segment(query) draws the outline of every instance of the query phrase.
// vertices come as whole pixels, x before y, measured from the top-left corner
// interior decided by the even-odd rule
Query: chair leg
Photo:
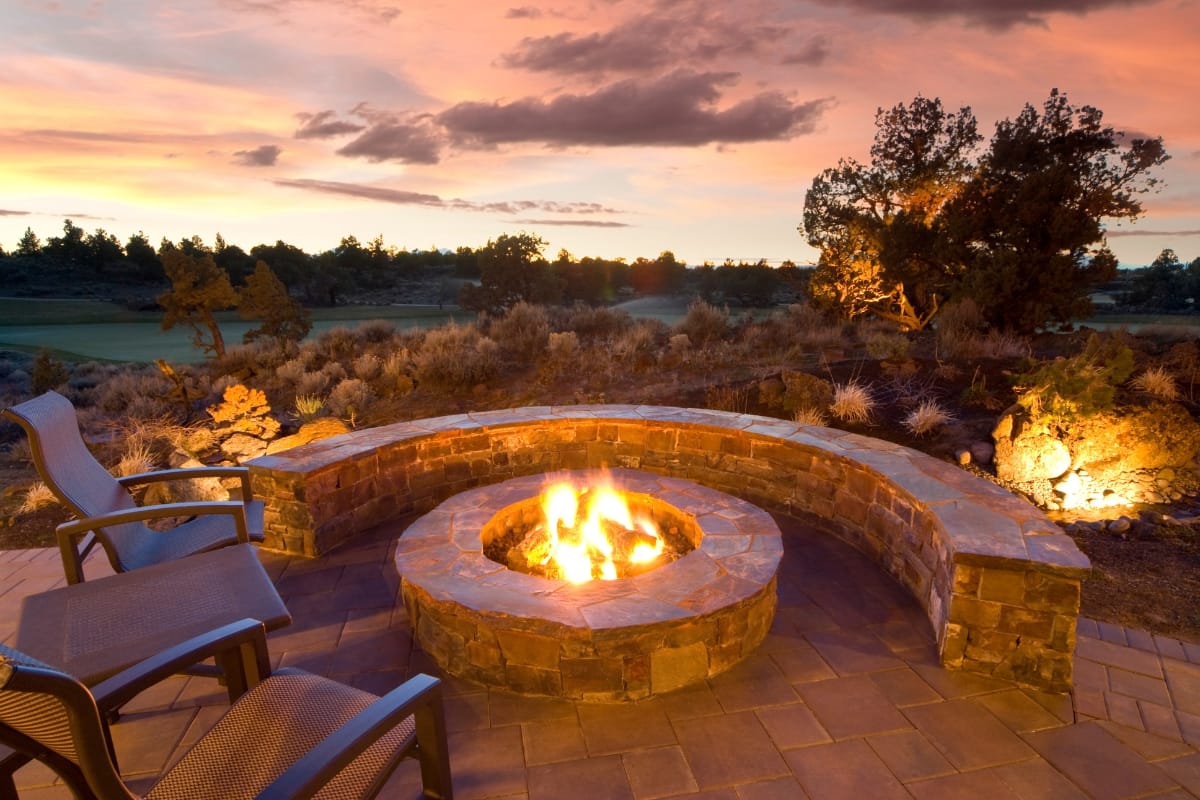
[[[420,765],[424,795],[431,800],[453,800],[453,792],[443,707],[441,701],[440,690],[430,700],[414,711],[414,721],[416,730],[417,754]]]
[[[15,771],[30,761],[31,759],[19,753],[0,746],[0,751],[8,751],[8,755],[0,759],[0,800],[18,800],[18,795],[15,783]]]

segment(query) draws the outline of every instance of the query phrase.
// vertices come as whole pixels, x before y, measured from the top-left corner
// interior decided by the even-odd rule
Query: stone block
[[[507,664],[505,668],[504,683],[513,690],[522,693],[555,696],[561,696],[563,692],[562,674],[556,670],[547,670],[519,664]]]
[[[1055,621],[1055,616],[1052,612],[1037,611],[1015,606],[1002,606],[998,631],[1015,634],[1023,638],[1029,638],[1042,642],[1048,642],[1052,637]]]
[[[563,691],[569,696],[581,696],[598,693],[619,693],[624,687],[624,658],[598,658],[562,659],[559,665],[561,669]]]
[[[1027,606],[1032,608],[1077,614],[1079,609],[1081,590],[1079,578],[1061,577],[1043,572],[1028,571],[1025,576],[1025,594],[1024,601]]]
[[[495,635],[499,643],[501,652],[508,663],[547,669],[557,669],[559,665],[560,653],[558,640],[554,638],[525,632],[509,630],[498,630]]]
[[[1001,604],[993,602],[983,601],[976,598],[955,594],[952,599],[949,617],[950,622],[962,624],[974,629],[991,630],[996,628],[999,623],[1001,610]]]
[[[982,572],[978,594],[980,599],[994,601],[1014,605],[1022,605],[1024,601],[1026,583],[1025,574],[1019,571],[989,567],[985,567]]]
[[[656,651],[650,655],[650,679],[652,690],[656,694],[671,691],[697,682],[707,677],[710,669],[708,650],[704,643],[696,642],[687,646],[666,648]]]

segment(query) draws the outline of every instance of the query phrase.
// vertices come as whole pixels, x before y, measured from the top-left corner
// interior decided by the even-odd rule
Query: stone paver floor
[[[704,684],[637,704],[599,705],[518,696],[449,678],[446,706],[456,797],[542,800],[688,798],[719,800],[917,798],[921,799],[1198,798],[1200,790],[1200,646],[1081,619],[1074,696],[1045,695],[1004,682],[940,669],[928,623],[912,599],[858,552],[782,517],[785,551],[779,579],[779,607],[772,633],[757,653],[731,671]],[[387,525],[318,560],[262,555],[296,622],[269,637],[274,663],[302,667],[381,694],[416,671],[438,672],[414,643],[388,553],[407,521]],[[121,766],[134,788],[143,788],[221,713],[225,695],[212,679],[177,676],[147,691],[126,707],[113,733]],[[56,550],[0,552],[0,635],[11,644],[21,595],[63,584]],[[70,795],[48,770],[34,763],[17,773],[22,798],[58,798]],[[406,761],[381,795],[390,798],[419,797],[417,765]],[[93,558],[88,575],[104,571]]]

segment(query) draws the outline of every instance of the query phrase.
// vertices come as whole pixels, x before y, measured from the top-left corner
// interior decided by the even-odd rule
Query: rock
[[[995,448],[990,442],[975,442],[970,445],[970,453],[972,458],[975,463],[986,465],[991,463],[994,457],[995,452]]]
[[[962,466],[969,465],[972,461],[972,454],[970,450],[964,449],[956,450],[955,456],[958,464]]]
[[[220,447],[221,452],[228,458],[238,463],[266,454],[268,445],[265,441],[249,434],[241,433],[234,433],[222,441]]]
[[[349,426],[342,420],[331,417],[323,417],[304,424],[295,434],[277,439],[268,444],[266,454],[272,454],[315,441],[350,432]]]
[[[1132,521],[1125,515],[1109,522],[1107,527],[1110,532],[1119,534],[1123,534],[1129,532],[1132,526]]]

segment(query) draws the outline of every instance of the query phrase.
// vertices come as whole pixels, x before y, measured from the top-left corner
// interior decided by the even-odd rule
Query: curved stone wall
[[[254,492],[266,501],[267,547],[317,556],[360,531],[410,511],[426,511],[463,490],[517,476],[568,469],[627,467],[684,478],[724,491],[775,512],[793,515],[849,543],[869,556],[910,591],[924,609],[937,637],[942,663],[1052,691],[1070,690],[1080,583],[1091,567],[1070,538],[1031,504],[954,466],[901,446],[837,430],[730,412],[663,407],[598,405],[510,409],[412,421],[350,433],[250,461]]]

